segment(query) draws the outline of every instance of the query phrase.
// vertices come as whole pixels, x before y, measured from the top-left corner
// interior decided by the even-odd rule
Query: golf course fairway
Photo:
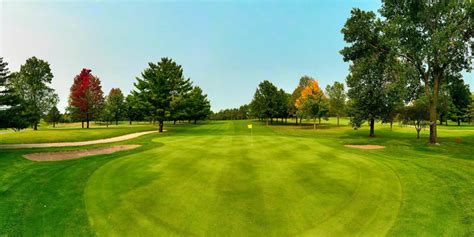
[[[169,131],[163,134],[152,134],[116,144],[141,144],[140,148],[111,154],[86,157],[80,159],[50,162],[34,162],[20,157],[27,153],[66,150],[58,148],[11,150],[1,150],[0,167],[0,235],[24,235],[173,236],[442,236],[474,236],[474,128],[458,131],[452,129],[445,133],[440,127],[441,146],[426,145],[426,131],[418,141],[413,128],[377,126],[376,138],[367,138],[367,128],[355,131],[346,126],[339,128],[333,125],[316,129],[277,125],[269,126],[254,121],[252,131],[246,127],[252,121],[214,121],[201,124],[169,126]],[[383,146],[383,149],[368,150],[346,147],[345,144],[370,144]]]

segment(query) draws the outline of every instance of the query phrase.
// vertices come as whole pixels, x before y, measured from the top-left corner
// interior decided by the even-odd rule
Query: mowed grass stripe
[[[336,128],[326,124],[315,130],[296,126],[269,126],[253,121],[221,121],[202,123],[198,125],[187,124],[167,125],[168,133],[144,136],[122,143],[143,145],[136,150],[89,157],[83,159],[40,164],[21,158],[27,150],[1,151],[0,166],[0,236],[37,235],[103,235],[209,236],[313,236],[317,235],[334,236],[470,236],[474,234],[474,162],[474,137],[472,133],[455,131],[442,138],[440,146],[426,146],[426,140],[415,140],[413,129],[394,126],[393,132],[386,126],[377,125],[376,138],[368,140],[365,126],[356,132],[347,127]],[[371,151],[346,148],[343,144],[382,144],[385,149]],[[73,148],[46,148],[37,151],[59,151]],[[250,123],[254,124],[252,132],[246,125]]]
[[[378,215],[375,208],[379,202],[389,207],[386,195],[392,192],[386,182],[392,181],[377,164],[361,158],[347,159],[332,155],[334,149],[320,144],[312,139],[297,138],[282,136],[266,136],[258,133],[251,137],[243,122],[217,127],[218,134],[209,133],[209,125],[202,126],[206,134],[160,138],[154,140],[162,142],[164,146],[110,162],[99,169],[89,181],[86,192],[86,201],[93,226],[99,233],[136,233],[210,235],[291,235],[308,233],[335,234],[344,233],[345,229],[337,229],[343,226],[357,226],[364,230],[363,224],[371,221]],[[111,181],[115,175],[128,176],[136,184],[116,183]],[[265,134],[274,134],[268,127],[256,126]],[[131,218],[134,228],[119,224]],[[292,143],[307,148],[294,151]],[[393,222],[391,218],[377,218],[378,221]],[[95,190],[109,190],[110,194]],[[121,189],[132,186],[128,192]],[[118,199],[115,203],[107,198]],[[383,214],[394,212],[383,210]],[[224,127],[233,134],[223,131]],[[369,219],[360,219],[361,215]],[[394,206],[398,207],[399,203],[395,202]]]

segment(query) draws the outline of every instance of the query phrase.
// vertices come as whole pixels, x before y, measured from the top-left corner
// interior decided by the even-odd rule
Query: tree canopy
[[[73,85],[71,86],[69,100],[69,111],[82,121],[82,127],[84,127],[84,120],[87,124],[87,128],[89,128],[89,121],[100,114],[104,101],[102,87],[99,78],[93,75],[92,74],[90,69],[84,68],[74,79]]]
[[[49,63],[36,57],[32,57],[26,60],[25,64],[21,65],[19,72],[12,75],[11,81],[11,85],[16,94],[20,97],[23,105],[24,115],[29,124],[36,130],[41,119],[51,108],[57,104],[58,100],[58,96],[50,86],[53,78]]]
[[[163,121],[167,120],[173,116],[172,111],[171,102],[174,96],[178,96],[186,93],[191,87],[191,83],[190,79],[185,79],[183,75],[183,68],[171,59],[167,58],[162,58],[160,62],[156,63],[149,63],[147,68],[141,73],[141,78],[137,77],[137,82],[134,84],[137,90],[136,95],[142,100],[146,102],[150,109],[151,116],[159,122],[159,131],[163,133]]]

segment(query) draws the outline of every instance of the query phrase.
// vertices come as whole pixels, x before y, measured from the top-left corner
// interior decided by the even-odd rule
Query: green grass
[[[473,236],[474,230],[474,127],[464,126],[460,129],[440,127],[440,146],[427,146],[428,131],[422,131],[422,139],[417,140],[414,128],[394,126],[392,132],[388,125],[377,125],[375,138],[369,139],[366,126],[356,131],[347,126],[335,127],[332,119],[313,129],[311,125],[299,126],[274,125],[269,127],[255,122],[252,137],[246,121],[207,122],[199,125],[168,126],[166,134],[152,134],[122,143],[143,144],[139,149],[66,161],[37,163],[21,158],[22,153],[65,149],[0,150],[0,235],[24,235],[28,236],[49,235],[103,235],[228,236],[385,236]],[[387,147],[381,150],[361,150],[343,147],[344,144],[379,144]]]
[[[25,129],[15,133],[13,130],[2,130],[0,133],[0,144],[31,143],[65,142],[84,141],[113,137],[127,134],[137,132],[157,129],[157,126],[155,126],[145,123],[137,125],[119,124],[118,126],[114,125],[105,126],[92,124],[89,129],[82,129],[80,123],[76,124],[73,124],[73,126],[60,124],[58,127],[54,128],[50,126],[44,126],[39,128],[39,130],[35,131],[31,129]]]

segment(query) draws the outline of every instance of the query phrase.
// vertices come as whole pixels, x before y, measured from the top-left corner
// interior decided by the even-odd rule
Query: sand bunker
[[[361,149],[370,150],[377,149],[381,149],[385,148],[385,146],[375,145],[343,145],[346,147]]]
[[[83,157],[88,156],[103,154],[110,154],[119,151],[128,150],[140,147],[140,145],[116,145],[110,147],[98,148],[82,150],[70,151],[51,152],[35,153],[27,154],[23,155],[24,158],[35,161],[53,161],[66,160],[75,159]]]

